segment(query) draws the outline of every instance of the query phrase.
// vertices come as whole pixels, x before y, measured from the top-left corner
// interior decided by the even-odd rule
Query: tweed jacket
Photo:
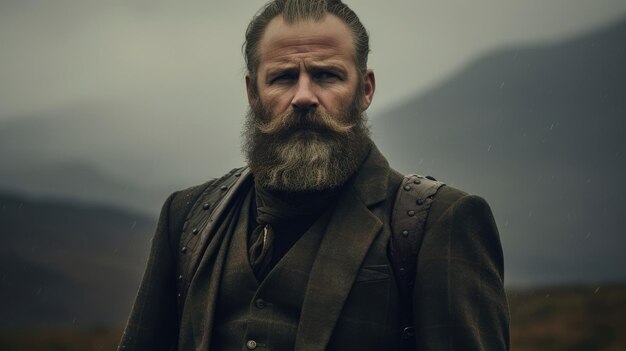
[[[338,199],[312,268],[301,312],[294,350],[398,350],[400,338],[397,288],[388,257],[388,246],[391,235],[390,220],[393,202],[402,176],[391,168],[375,146],[365,162],[344,188]],[[503,256],[498,232],[488,204],[481,198],[444,185],[435,195],[427,221],[425,234],[418,258],[415,287],[413,291],[413,315],[416,332],[415,342],[417,350],[509,350],[509,323],[508,306],[503,286]],[[171,194],[164,204],[153,241],[147,268],[120,345],[120,350],[205,350],[209,348],[216,296],[206,296],[206,303],[199,309],[186,307],[183,312],[177,310],[177,269],[178,241],[187,214],[207,185],[201,185]]]

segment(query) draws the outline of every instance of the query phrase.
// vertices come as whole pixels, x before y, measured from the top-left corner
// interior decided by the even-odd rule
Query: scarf
[[[248,241],[250,263],[258,281],[262,280],[283,256],[320,216],[336,197],[338,193],[338,189],[301,193],[292,193],[267,190],[255,184],[256,200],[256,227],[251,231]]]

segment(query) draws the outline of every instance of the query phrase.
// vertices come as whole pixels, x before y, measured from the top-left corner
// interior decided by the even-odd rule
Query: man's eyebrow
[[[300,69],[299,68],[298,66],[294,64],[275,64],[277,65],[269,66],[267,69],[267,74],[268,76],[273,74],[292,71],[296,71]]]
[[[328,64],[322,63],[318,64],[315,63],[307,65],[307,70],[312,72],[329,71],[335,73],[343,74],[347,74],[348,71],[344,65],[340,64]]]
[[[343,74],[347,74],[348,70],[343,64],[337,63],[316,63],[314,62],[306,64],[306,70],[314,72],[325,71],[329,71]],[[267,68],[267,75],[269,76],[273,74],[287,72],[297,71],[300,69],[298,65],[286,63],[272,65]]]

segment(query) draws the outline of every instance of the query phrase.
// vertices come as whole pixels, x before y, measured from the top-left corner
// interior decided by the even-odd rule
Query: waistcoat
[[[248,222],[240,219],[228,250],[217,301],[211,350],[293,350],[299,322],[301,309],[311,268],[316,256],[329,216],[328,210],[311,226],[272,269],[262,281],[258,282],[250,266],[248,255],[247,234]]]

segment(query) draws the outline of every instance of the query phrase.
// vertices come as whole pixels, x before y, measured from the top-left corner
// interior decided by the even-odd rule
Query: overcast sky
[[[40,113],[86,102],[169,105],[174,110],[189,111],[189,118],[216,116],[226,122],[240,117],[245,108],[243,85],[243,62],[240,52],[245,25],[264,1],[218,1],[212,0],[176,2],[157,0],[111,1],[57,0],[0,0],[0,119]],[[601,26],[626,14],[626,2],[622,0],[537,0],[512,1],[492,0],[460,1],[417,1],[413,0],[369,1],[347,1],[359,15],[371,34],[371,66],[376,70],[378,86],[373,111],[379,111],[399,100],[423,91],[485,51],[497,47],[528,42],[556,40]]]

